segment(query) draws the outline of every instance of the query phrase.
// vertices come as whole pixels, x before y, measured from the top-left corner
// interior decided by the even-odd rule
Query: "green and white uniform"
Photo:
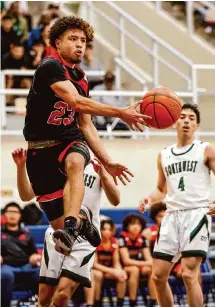
[[[88,241],[79,238],[80,241],[76,240],[73,246],[71,254],[69,256],[65,256],[55,251],[55,243],[53,242],[52,235],[54,231],[50,225],[45,234],[45,241],[42,259],[39,282],[51,285],[57,285],[60,277],[63,276],[78,282],[83,286],[90,287],[91,283],[91,270],[93,265],[95,252],[96,248],[91,245]],[[85,169],[84,173],[85,191],[84,197],[82,205],[89,208],[92,212],[93,218],[92,218],[94,226],[100,231],[100,220],[99,216],[100,210],[100,203],[102,191],[100,176],[95,172],[92,164],[89,164]]]
[[[167,196],[166,198],[167,210],[162,222],[158,238],[154,250],[154,257],[173,261],[177,261],[180,256],[201,256],[205,257],[208,250],[209,240],[211,228],[211,217],[207,214],[209,206],[209,200],[211,189],[210,169],[204,164],[204,157],[205,149],[209,144],[205,142],[195,141],[190,145],[178,148],[175,144],[164,149],[161,153],[161,162],[167,185]]]

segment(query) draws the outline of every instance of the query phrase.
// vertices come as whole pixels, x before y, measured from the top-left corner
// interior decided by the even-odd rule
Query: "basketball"
[[[167,89],[161,88],[156,88],[148,91],[142,99],[142,102],[140,106],[140,112],[143,114],[148,115],[152,117],[151,119],[146,121],[147,125],[156,129],[163,129],[171,127],[179,118],[181,113],[182,103],[179,97],[173,92]]]

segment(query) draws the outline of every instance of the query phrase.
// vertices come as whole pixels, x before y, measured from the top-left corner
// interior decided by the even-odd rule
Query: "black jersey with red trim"
[[[60,81],[70,80],[76,88],[80,95],[88,97],[88,85],[86,77],[83,71],[76,65],[72,68],[64,65],[58,55],[45,58],[37,69],[35,73],[27,100],[25,123],[23,132],[26,140],[29,141],[56,140],[62,141],[85,140],[78,126],[77,117],[77,113],[65,102],[61,98],[57,96],[51,88],[51,85]]]
[[[101,264],[107,267],[113,267],[113,255],[117,247],[117,239],[113,237],[110,240],[110,248],[106,249],[102,243],[98,246],[96,251],[97,251],[98,260],[99,264]]]
[[[123,231],[123,232],[120,233],[119,242],[119,248],[127,247],[129,252],[129,255],[131,259],[139,260],[143,260],[143,248],[145,248],[147,247],[145,239],[141,234],[137,235],[138,236],[134,239],[131,238],[128,232]]]

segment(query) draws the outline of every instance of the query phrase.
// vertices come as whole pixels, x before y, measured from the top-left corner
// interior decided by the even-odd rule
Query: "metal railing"
[[[194,1],[186,1],[186,26],[189,34],[192,35],[194,32],[194,12],[195,10],[200,12],[202,15],[206,15],[208,9],[213,9],[215,13],[215,5],[212,3],[208,1],[200,1],[202,2]],[[162,1],[156,1],[156,9],[157,11],[162,10]]]
[[[164,41],[158,36],[126,12],[115,3],[111,1],[105,1],[106,4],[119,14],[119,20],[115,20],[108,15],[102,10],[97,7],[90,1],[85,1],[81,4],[87,6],[87,19],[92,25],[96,25],[94,18],[92,18],[93,14],[91,13],[96,13],[99,15],[116,28],[120,33],[119,57],[125,62],[127,60],[126,49],[126,43],[125,38],[129,39],[139,47],[146,52],[152,57],[153,61],[153,82],[155,87],[160,86],[159,73],[159,63],[161,63],[167,67],[187,82],[187,87],[190,91],[192,87],[191,73],[191,69],[193,62],[182,53],[166,42]],[[166,49],[170,52],[175,56],[188,65],[190,70],[190,76],[187,76],[184,72],[180,70],[170,63],[159,54],[159,50],[158,46],[161,46]],[[126,30],[125,25],[125,21],[130,23],[139,29],[151,39],[153,43],[151,48],[149,47],[136,37]]]
[[[28,76],[34,73],[34,71],[22,70],[5,70],[0,72],[1,87],[0,91],[1,101],[1,118],[2,120],[1,124],[2,128],[1,135],[7,135],[20,136],[23,134],[22,130],[8,130],[6,120],[7,112],[25,112],[25,108],[11,107],[6,106],[5,95],[21,95],[27,96],[30,89],[5,89],[5,75],[18,75],[20,74]],[[171,131],[154,131],[150,129],[146,128],[144,132],[142,133],[134,131],[114,131],[114,129],[116,122],[112,125],[108,126],[106,131],[99,131],[99,135],[105,137],[124,136],[128,136],[134,138],[140,137],[144,137],[147,139],[151,136],[175,136],[177,132]],[[98,91],[92,90],[90,92],[90,96],[118,96],[129,97],[133,99],[141,98],[145,95],[147,91],[124,91],[120,90],[114,91]],[[213,68],[209,65],[194,65],[195,79],[197,83],[197,71],[204,69],[215,69],[215,64]],[[175,93],[182,98],[188,98],[193,96],[192,92],[180,91]],[[209,131],[205,132],[201,131],[197,133],[198,136],[202,136],[215,137],[215,131]],[[97,75],[94,73],[88,72],[88,75]],[[197,85],[195,88],[197,89]]]
[[[197,78],[197,69],[194,63],[186,56],[171,45],[163,40],[136,19],[134,18],[121,8],[114,2],[110,1],[105,1],[106,5],[113,9],[119,16],[117,20],[115,20],[105,13],[105,10],[102,10],[94,5],[92,1],[84,1],[82,4],[87,7],[87,18],[90,23],[96,25],[95,13],[99,15],[110,24],[116,28],[120,32],[119,55],[115,59],[116,67],[116,71],[118,71],[118,65],[122,68],[126,67],[128,72],[138,81],[143,85],[145,81],[145,86],[147,86],[147,82],[142,75],[141,77],[139,71],[135,71],[135,67],[130,67],[127,65],[128,59],[126,52],[126,38],[128,38],[151,56],[153,61],[153,83],[155,87],[160,86],[160,80],[159,73],[160,75],[159,64],[161,63],[167,67],[173,72],[187,82],[187,89],[193,99],[194,103],[198,104],[198,96],[215,96],[215,93],[207,93],[206,89],[198,87]],[[159,54],[159,46],[163,47],[176,57],[181,60],[181,62],[186,64],[189,71],[188,75],[187,75],[169,62]],[[150,38],[153,43],[151,49],[136,37],[125,29],[125,21],[129,22],[140,30]],[[205,69],[209,70],[213,69],[215,71],[214,65],[206,65]],[[160,9],[161,5],[158,0],[157,5]],[[120,79],[120,72],[118,72],[118,79]]]

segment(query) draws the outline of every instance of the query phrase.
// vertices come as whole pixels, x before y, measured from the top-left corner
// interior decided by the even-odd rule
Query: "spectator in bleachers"
[[[148,277],[148,289],[150,298],[148,302],[148,307],[152,307],[156,306],[156,292],[154,283],[151,277],[152,269],[152,259],[150,251],[146,244],[145,237],[141,234],[144,228],[145,228],[146,222],[144,218],[137,214],[128,214],[123,221],[123,230],[120,235],[119,244],[121,257],[124,268],[128,275],[128,287],[131,307],[137,306],[137,300],[136,300],[140,274]]]
[[[27,69],[36,69],[39,65],[45,56],[46,51],[45,49],[45,45],[43,42],[43,41],[38,40],[40,41],[37,41],[33,42],[32,47],[29,53],[30,54],[27,54],[25,62],[25,65]]]
[[[49,25],[51,21],[51,17],[47,14],[43,14],[40,19],[38,23],[38,26],[32,30],[30,34],[29,33],[29,38],[27,42],[27,47],[29,51],[36,40],[37,41],[41,40],[41,32],[44,28],[45,26]]]
[[[117,307],[122,307],[123,305],[126,288],[126,282],[127,276],[126,272],[122,268],[120,261],[118,244],[116,238],[114,238],[115,229],[115,225],[112,220],[103,220],[101,223],[101,232],[102,242],[97,248],[95,260],[93,268],[93,276],[95,284],[96,285],[95,290],[87,289],[87,296],[93,291],[95,291],[95,302],[94,307],[102,307],[102,303],[101,299],[102,293],[102,287],[104,279],[112,280],[116,280],[117,305]]]
[[[142,233],[144,237],[148,240],[151,253],[152,254],[159,230],[161,222],[165,214],[166,210],[166,204],[164,203],[156,203],[158,204],[153,204],[150,208],[150,215],[149,213],[150,218],[154,221],[154,223],[151,227],[144,229]]]
[[[126,101],[125,97],[115,96],[93,96],[92,98],[95,100],[105,104],[120,107],[125,107],[126,105]],[[112,91],[116,90],[115,83],[115,75],[110,71],[109,71],[105,74],[103,84],[95,86],[94,89],[96,91]],[[105,130],[107,126],[107,125],[111,125],[111,124],[115,118],[99,116],[95,116],[95,122],[97,129],[101,130]],[[125,124],[120,120],[119,120],[115,128],[119,130],[127,130],[129,129],[126,124]]]
[[[94,51],[93,53],[94,47],[92,42],[88,42],[86,48],[85,52],[84,57],[80,66],[85,72],[90,71],[101,71],[104,69],[103,66],[99,60],[94,56]],[[93,89],[95,86],[103,83],[103,78],[99,77],[97,77],[89,76],[88,78],[89,90]]]
[[[9,306],[12,297],[12,293],[15,281],[15,277],[16,273],[23,272],[29,272],[29,284],[31,289],[36,293],[39,277],[39,268],[41,260],[41,255],[37,254],[36,247],[33,239],[30,234],[21,227],[20,222],[21,224],[22,213],[21,209],[17,203],[8,203],[5,208],[5,214],[6,224],[3,226],[1,234],[1,294],[2,306],[7,307]]]
[[[26,68],[25,59],[25,51],[24,46],[22,43],[18,42],[13,42],[15,43],[11,44],[10,51],[2,57],[2,61],[1,66],[2,64],[2,69],[24,69]],[[6,87],[9,88],[29,88],[31,83],[30,79],[27,78],[22,76],[13,76],[11,75],[6,77]]]
[[[55,4],[50,4],[49,3],[47,12],[51,19],[55,19],[60,17],[59,5]]]
[[[27,40],[28,38],[28,24],[26,18],[20,13],[19,8],[19,2],[17,1],[12,3],[7,13],[7,15],[11,16],[13,19],[14,24],[13,27],[18,36],[22,39],[23,42]]]
[[[13,27],[13,20],[11,16],[5,15],[1,20],[1,56],[2,56],[10,51],[10,46],[13,42],[18,40],[18,36],[14,30]]]

